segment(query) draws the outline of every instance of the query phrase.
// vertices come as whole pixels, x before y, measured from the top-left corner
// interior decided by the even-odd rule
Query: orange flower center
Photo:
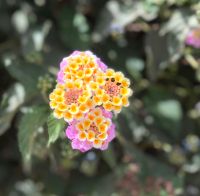
[[[92,123],[89,128],[89,130],[91,130],[96,133],[98,133],[99,132],[97,126],[96,127],[95,123]]]
[[[82,92],[82,90],[76,89],[71,89],[66,91],[64,97],[65,95],[65,101],[67,105],[71,105],[73,103],[78,103],[78,99],[80,95]]]
[[[108,95],[109,94],[111,97],[119,95],[120,91],[120,85],[121,85],[120,83],[116,83],[114,79],[114,78],[109,79],[111,80],[107,79],[106,85],[105,83],[104,89]]]

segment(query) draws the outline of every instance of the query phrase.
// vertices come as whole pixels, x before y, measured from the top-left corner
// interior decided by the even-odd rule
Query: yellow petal
[[[115,77],[114,77],[116,82],[120,82],[121,84],[122,79],[123,81],[124,76],[122,72],[117,72],[115,73]]]
[[[122,105],[127,107],[129,104],[128,97],[122,97]]]
[[[87,136],[87,140],[92,142],[93,141],[95,140],[95,133],[92,131],[88,131]]]
[[[61,103],[64,102],[64,98],[60,96],[59,96],[55,98],[55,102]]]
[[[121,98],[116,96],[112,98],[114,99],[112,101],[113,105],[118,106],[122,104]]]
[[[117,113],[119,113],[121,110],[121,106],[113,106],[113,110]]]
[[[85,104],[81,104],[79,108],[79,109],[82,113],[86,113],[88,110],[87,106]]]
[[[98,139],[95,139],[93,142],[93,147],[96,148],[100,148],[102,145],[102,141]]]
[[[78,98],[78,102],[81,103],[81,104],[86,102],[87,101],[87,97],[85,96],[81,96]]]
[[[96,117],[95,120],[96,125],[99,125],[103,122],[104,118],[100,117]]]
[[[93,70],[90,68],[89,68],[85,70],[85,75],[86,77],[90,77],[93,73]]]
[[[103,140],[107,139],[108,136],[107,133],[103,133],[99,134],[97,138],[101,140]]]
[[[73,82],[69,81],[68,80],[65,84],[65,87],[70,89],[74,88],[74,86]]]
[[[71,63],[70,65],[69,63],[69,68],[73,70],[77,70],[79,67],[77,63]]]
[[[58,89],[64,89],[64,85],[59,83],[56,85],[57,90]]]
[[[96,90],[98,89],[98,83],[94,82],[91,82],[90,84],[90,88],[95,91]]]
[[[54,110],[53,114],[55,118],[61,119],[63,116],[63,112],[58,110]]]
[[[71,121],[73,118],[72,114],[68,112],[65,112],[63,115],[64,119],[67,121]]]
[[[121,83],[123,87],[128,87],[130,84],[130,80],[125,78],[126,79],[123,79]]]
[[[88,114],[88,118],[90,121],[94,121],[95,117],[93,114]]]
[[[84,127],[83,123],[78,123],[76,126],[77,129],[81,131],[84,131],[85,130]]]
[[[75,86],[80,89],[82,87],[83,83],[83,81],[81,80],[76,80],[74,83]]]
[[[110,97],[108,96],[110,95],[104,94],[101,98],[102,102],[104,103],[108,102]]]
[[[89,109],[92,108],[94,104],[93,101],[94,100],[88,100],[85,104],[87,105],[85,106]]]
[[[106,76],[108,77],[112,77],[114,73],[115,73],[113,69],[107,69],[106,72]]]
[[[59,105],[58,103],[57,109],[61,111],[65,111],[67,109],[67,105],[62,103],[60,103]]]
[[[54,101],[50,101],[50,103],[49,103],[51,108],[53,109],[56,108],[57,104],[58,103]]]
[[[112,109],[112,104],[110,102],[106,102],[108,103],[103,104],[103,106],[106,110],[111,111]]]
[[[91,123],[91,121],[87,119],[86,118],[83,122],[84,128],[87,129],[90,127]]]
[[[102,113],[101,109],[99,108],[95,108],[95,111],[94,109],[93,113],[95,116],[100,116]]]
[[[102,89],[97,89],[95,92],[96,96],[97,96],[100,97],[98,96],[102,97],[104,94],[104,90]]]
[[[94,96],[93,99],[95,105],[101,105],[102,103],[101,98],[96,96]]]
[[[61,96],[65,93],[64,92],[63,90],[58,88],[59,89],[55,89],[54,92],[54,94],[57,96]]]
[[[120,90],[120,94],[123,96],[129,95],[130,92],[128,88],[121,88]]]
[[[80,133],[79,131],[78,138],[80,141],[85,141],[86,139],[86,133],[82,131]]]
[[[80,119],[83,118],[84,114],[83,116],[83,113],[80,112],[74,115],[75,120],[76,119]]]
[[[78,78],[83,78],[84,77],[84,73],[83,70],[79,70],[76,74]]]
[[[105,82],[104,77],[99,76],[96,78],[96,82],[101,85],[101,86],[105,84]]]
[[[102,133],[106,132],[108,128],[106,124],[100,124],[98,127],[100,132]]]
[[[77,114],[79,111],[78,106],[76,104],[72,104],[70,107],[69,112],[72,114]]]
[[[52,93],[49,95],[49,99],[52,100],[54,100],[56,96],[54,95],[56,94]]]

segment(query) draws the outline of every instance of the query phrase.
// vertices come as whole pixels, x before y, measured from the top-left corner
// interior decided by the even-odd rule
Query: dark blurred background
[[[200,5],[199,0],[54,0],[0,0],[0,96],[1,100],[0,113],[0,196],[88,196],[170,196],[177,195],[196,196],[200,195],[200,78],[200,50],[184,44],[186,37],[192,28],[199,26],[200,12]],[[48,102],[48,94],[54,87],[59,64],[62,58],[69,55],[74,50],[91,50],[97,55],[110,67],[123,72],[132,82],[131,87],[134,91],[134,95],[130,99],[130,106],[126,108],[114,119],[117,126],[117,137],[110,145],[107,151],[94,150],[86,153],[81,153],[72,150],[69,141],[64,137],[64,128],[55,142],[48,146],[48,136],[47,119],[50,113]]]

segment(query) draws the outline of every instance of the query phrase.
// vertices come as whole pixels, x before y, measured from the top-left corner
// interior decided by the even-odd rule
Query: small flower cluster
[[[195,48],[200,48],[200,28],[195,28],[191,30],[188,34],[185,41],[187,45],[193,46]]]
[[[108,69],[106,65],[97,57],[92,52],[88,51],[83,52],[75,51],[68,57],[64,58],[60,64],[60,70],[57,77],[57,84],[54,90],[49,96],[50,102],[50,106],[53,110],[54,117],[60,119],[62,118],[70,124],[66,130],[66,135],[72,142],[72,148],[77,149],[83,152],[87,151],[94,147],[103,150],[107,149],[109,143],[115,136],[115,126],[112,122],[112,112],[119,113],[124,105],[126,108],[129,104],[128,99],[132,92],[132,91],[129,87],[131,82],[120,72],[116,72],[112,69]]]

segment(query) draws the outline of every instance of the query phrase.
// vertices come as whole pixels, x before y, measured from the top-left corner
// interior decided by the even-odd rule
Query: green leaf
[[[24,88],[21,84],[17,83],[14,83],[3,95],[3,96],[0,107],[0,135],[4,133],[10,127],[11,123],[12,120],[19,107],[24,101],[25,94],[24,89]]]
[[[25,88],[27,96],[29,97],[39,92],[38,91],[37,85],[39,76],[40,76],[44,75],[45,71],[45,68],[39,65],[27,63],[15,60],[16,61],[10,64],[11,65],[5,66],[5,67],[11,76],[21,83]]]
[[[30,111],[25,114],[24,115],[20,120],[18,130],[19,128],[18,137],[18,141],[19,149],[23,157],[23,159],[27,161],[30,160],[33,146],[34,146],[34,140],[38,132],[38,128],[42,126],[44,126],[43,125],[47,119],[48,111],[46,107],[37,106],[30,108]]]
[[[47,123],[48,129],[49,138],[48,142],[48,146],[52,143],[54,143],[58,138],[60,134],[60,132],[64,130],[65,124],[66,124],[64,120],[62,119],[59,120],[54,118],[53,114],[51,114],[48,119]]]

